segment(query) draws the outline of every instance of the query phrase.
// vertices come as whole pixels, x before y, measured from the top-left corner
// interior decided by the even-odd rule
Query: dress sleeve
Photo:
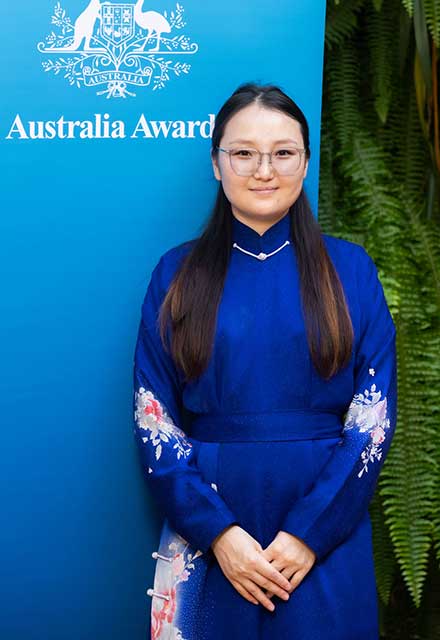
[[[196,463],[193,444],[181,427],[182,387],[174,362],[162,343],[157,322],[159,308],[165,293],[162,286],[163,256],[153,271],[143,303],[134,359],[134,391],[133,398],[134,420],[134,433],[147,482],[154,497],[163,510],[171,525],[193,548],[207,552],[212,542],[225,528],[238,521],[212,485],[205,481]]]
[[[361,313],[359,338],[355,354],[354,375],[354,395],[343,417],[342,436],[309,493],[290,506],[280,529],[299,537],[315,552],[318,562],[348,537],[366,512],[374,493],[378,478],[394,434],[397,416],[397,386],[396,331],[373,260],[362,247],[363,260],[358,279],[358,287]]]

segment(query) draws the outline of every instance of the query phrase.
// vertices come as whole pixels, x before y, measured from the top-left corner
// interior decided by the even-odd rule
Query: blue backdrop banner
[[[325,0],[280,0],[273,5],[249,0],[213,2],[183,0],[183,4],[163,1],[39,0],[28,4],[3,2],[1,8],[2,101],[0,105],[1,259],[3,289],[0,318],[3,350],[1,382],[3,522],[0,535],[2,577],[0,636],[8,640],[139,640],[148,637],[151,600],[145,590],[151,586],[160,522],[140,470],[132,429],[132,363],[141,305],[152,268],[165,250],[196,235],[211,209],[217,187],[208,150],[216,111],[238,85],[247,81],[278,84],[299,103],[310,123],[312,155],[305,187],[316,216],[317,208]]]

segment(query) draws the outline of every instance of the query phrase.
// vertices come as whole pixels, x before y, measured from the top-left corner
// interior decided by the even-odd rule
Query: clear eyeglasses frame
[[[240,176],[250,176],[255,174],[261,165],[263,156],[269,156],[269,163],[274,170],[280,175],[295,175],[300,168],[301,164],[302,156],[306,151],[304,148],[292,147],[281,148],[272,152],[261,152],[253,148],[248,147],[244,148],[225,149],[218,146],[215,148],[229,155],[230,164],[233,171]],[[288,155],[276,156],[281,152],[288,152]]]

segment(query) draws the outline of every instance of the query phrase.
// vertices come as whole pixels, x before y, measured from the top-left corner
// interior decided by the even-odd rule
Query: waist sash
[[[341,437],[343,425],[340,414],[306,409],[286,412],[250,413],[220,413],[194,414],[189,432],[191,438],[206,442],[245,442],[303,440]]]

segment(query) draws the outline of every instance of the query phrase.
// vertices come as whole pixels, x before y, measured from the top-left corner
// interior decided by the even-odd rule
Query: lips
[[[259,192],[272,192],[278,189],[275,187],[271,188],[259,188],[251,189],[252,191]]]

